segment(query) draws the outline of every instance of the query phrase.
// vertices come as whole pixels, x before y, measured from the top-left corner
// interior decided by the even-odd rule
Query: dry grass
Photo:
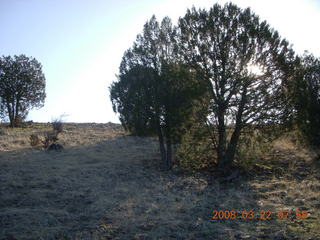
[[[129,136],[118,125],[108,124],[64,124],[64,130],[59,137],[59,142],[66,148],[61,152],[49,153],[40,148],[31,148],[28,136],[50,130],[51,126],[38,124],[24,129],[4,129],[5,134],[0,135],[1,150],[0,155],[0,239],[222,239],[299,239],[320,238],[319,204],[320,194],[320,181],[315,178],[319,170],[308,157],[300,155],[301,151],[297,151],[294,147],[285,146],[285,140],[276,143],[274,152],[270,153],[266,170],[261,170],[262,175],[249,178],[242,177],[236,182],[222,185],[218,180],[209,185],[205,175],[192,175],[174,170],[167,172],[160,170],[159,163],[158,145],[155,139]],[[210,220],[211,210],[227,210],[271,210],[275,212],[279,209],[307,210],[311,215],[303,220],[295,219],[279,220],[275,216],[270,220]]]

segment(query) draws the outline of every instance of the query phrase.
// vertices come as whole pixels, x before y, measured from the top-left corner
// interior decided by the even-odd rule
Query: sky
[[[0,0],[0,56],[25,54],[30,57],[35,57],[42,65],[46,80],[46,98],[44,107],[30,111],[27,119],[36,122],[49,122],[64,115],[63,120],[69,122],[94,122],[99,123],[112,122],[119,123],[118,116],[113,112],[109,94],[109,86],[116,78],[124,51],[131,47],[137,36],[142,31],[144,23],[151,18],[153,14],[160,20],[167,15],[176,23],[178,18],[184,15],[187,9],[193,7],[210,8],[214,3],[224,4],[230,1],[220,0],[216,1],[212,0],[106,0]],[[320,33],[319,29],[320,17],[320,0],[233,0],[232,2],[243,8],[249,7],[272,27],[279,32],[281,36],[289,41],[296,53],[301,54],[306,50],[320,58]]]

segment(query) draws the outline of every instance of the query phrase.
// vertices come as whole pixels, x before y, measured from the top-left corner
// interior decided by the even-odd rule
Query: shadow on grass
[[[269,220],[247,219],[211,219],[213,210],[237,210],[237,217],[241,217],[243,211],[253,210],[257,215],[261,209],[275,211],[275,207],[271,205],[260,205],[261,195],[251,184],[251,180],[242,177],[233,183],[221,184],[217,181],[208,186],[206,176],[186,174],[174,174],[174,171],[163,171],[159,169],[159,158],[157,142],[150,138],[144,138],[124,136],[114,138],[91,145],[68,148],[61,152],[44,152],[40,150],[26,149],[19,151],[0,153],[0,239],[293,239],[293,233],[277,220],[274,213]]]

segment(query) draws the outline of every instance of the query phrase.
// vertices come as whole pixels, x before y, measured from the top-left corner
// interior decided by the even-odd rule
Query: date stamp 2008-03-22
[[[231,210],[215,210],[211,211],[211,216],[209,217],[213,220],[220,220],[224,219],[228,220],[228,219],[232,220],[237,219],[249,219],[247,220],[256,219],[260,220],[281,219],[304,219],[308,218],[309,214],[307,211],[303,210],[296,210],[278,209],[277,211],[265,210],[261,210],[257,211],[253,210],[243,210],[239,211]]]

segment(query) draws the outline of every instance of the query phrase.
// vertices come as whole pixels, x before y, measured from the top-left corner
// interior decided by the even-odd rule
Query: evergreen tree
[[[258,17],[248,8],[243,10],[231,3],[221,6],[216,4],[209,10],[202,9],[196,10],[195,8],[188,10],[185,16],[179,19],[179,52],[185,62],[198,71],[203,81],[209,81],[211,85],[210,94],[210,113],[208,117],[208,123],[211,127],[212,135],[217,139],[213,141],[217,143],[217,156],[219,167],[226,168],[231,166],[234,158],[239,138],[243,128],[249,125],[265,125],[269,123],[280,123],[285,113],[285,100],[283,96],[283,88],[286,74],[294,55],[287,41],[281,39],[277,31],[272,30],[265,21],[261,22]],[[227,132],[228,128],[232,130],[229,138]]]
[[[125,128],[132,132],[140,135],[147,134],[155,134],[158,136],[162,161],[163,161],[168,169],[172,164],[172,152],[173,144],[179,141],[182,129],[187,123],[192,112],[193,102],[205,88],[197,80],[197,73],[193,70],[180,63],[176,50],[175,35],[175,29],[172,27],[171,20],[167,17],[159,24],[154,16],[145,24],[143,34],[138,35],[133,47],[125,52],[120,67],[120,73],[118,77],[118,81],[112,84],[110,90],[110,95],[113,105],[114,111],[120,113],[120,119]]]
[[[320,59],[315,58],[312,54],[305,53],[300,59],[300,63],[296,69],[295,79],[291,94],[291,98],[295,109],[297,123],[300,128],[303,132],[311,144],[319,146],[320,144]]]
[[[0,59],[0,108],[2,117],[4,118],[8,117],[10,122],[10,127],[16,127],[27,115],[30,109],[37,107],[42,107],[46,95],[45,92],[45,78],[43,73],[41,64],[34,58],[29,58],[24,55],[20,55],[12,57],[10,56],[5,56]]]

